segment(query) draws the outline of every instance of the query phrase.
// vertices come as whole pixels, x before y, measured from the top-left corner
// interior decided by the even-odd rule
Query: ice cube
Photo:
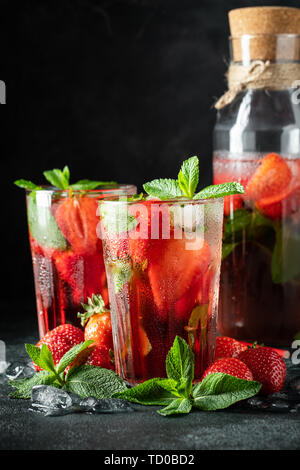
[[[11,380],[26,378],[32,377],[34,375],[35,371],[32,367],[29,367],[27,363],[22,363],[14,362],[8,366],[5,372],[6,377]]]
[[[51,386],[41,385],[37,385],[32,388],[31,395],[31,409],[35,411],[40,411],[47,415],[65,414],[67,412],[72,412],[74,411],[72,399],[68,392]]]
[[[130,412],[134,411],[132,407],[129,403],[123,400],[114,398],[110,398],[97,400],[91,397],[89,397],[81,402],[79,406],[83,410],[93,413],[113,413],[126,412]]]

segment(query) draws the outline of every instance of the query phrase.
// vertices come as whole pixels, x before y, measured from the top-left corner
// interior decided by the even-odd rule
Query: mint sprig
[[[76,183],[70,184],[70,171],[68,166],[64,166],[63,170],[55,168],[51,170],[47,170],[43,172],[45,178],[52,186],[61,190],[78,190],[83,191],[92,190],[102,186],[113,186],[117,184],[115,181],[99,181],[84,179],[79,180]],[[28,180],[23,179],[19,179],[13,183],[18,186],[25,189],[34,191],[43,189],[43,187],[39,186],[32,182]]]
[[[173,179],[156,179],[143,185],[145,192],[150,196],[165,200],[177,198],[201,199],[206,199],[222,197],[237,194],[244,194],[244,187],[239,182],[231,182],[208,186],[196,194],[195,192],[199,182],[199,160],[197,156],[194,156],[184,161],[179,172],[177,180]]]
[[[167,357],[166,364],[167,379],[153,378],[135,387],[116,394],[115,397],[145,405],[161,405],[166,406],[157,412],[165,417],[174,414],[187,414],[194,408],[210,411],[225,408],[241,400],[243,400],[257,394],[261,387],[259,382],[243,380],[227,374],[219,373],[212,374],[197,384],[192,385],[194,377],[194,355],[185,341],[177,335]]]

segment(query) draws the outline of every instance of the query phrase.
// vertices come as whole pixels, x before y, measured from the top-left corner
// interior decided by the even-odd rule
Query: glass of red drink
[[[101,231],[110,302],[116,369],[120,376],[131,384],[137,384],[154,377],[165,377],[165,358],[177,334],[185,339],[195,354],[195,380],[200,379],[204,368],[214,359],[219,279],[223,213],[223,198],[204,200],[177,199],[169,200],[148,199],[137,201],[121,201],[116,198],[102,200],[100,205],[101,221]]]
[[[129,185],[115,185],[117,186],[91,190],[80,191],[70,190],[59,190],[49,187],[32,191],[26,190],[27,209],[30,245],[32,256],[40,337],[60,324],[71,323],[79,326],[80,322],[77,317],[77,313],[81,308],[81,304],[94,294],[101,294],[107,305],[108,301],[107,284],[102,249],[102,243],[97,234],[97,226],[99,222],[99,216],[97,212],[100,200],[108,196],[117,195],[135,194],[137,187]]]

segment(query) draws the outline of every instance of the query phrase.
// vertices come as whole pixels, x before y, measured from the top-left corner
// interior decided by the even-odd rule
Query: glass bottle
[[[300,90],[291,86],[300,86],[300,80],[285,89],[273,90],[266,88],[248,88],[238,92],[233,101],[219,110],[214,131],[214,154],[213,161],[214,183],[237,180],[245,186],[244,196],[231,196],[226,199],[224,206],[223,254],[222,259],[218,321],[219,334],[242,340],[263,342],[264,344],[290,346],[300,329]],[[300,64],[300,34],[271,34],[264,37],[260,34],[230,38],[231,62],[247,66],[253,62],[253,51],[259,42],[272,45],[273,55],[270,62],[280,64]],[[238,47],[240,53],[238,58],[235,53]]]

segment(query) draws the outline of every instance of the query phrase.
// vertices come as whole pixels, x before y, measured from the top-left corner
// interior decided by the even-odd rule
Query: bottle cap
[[[299,60],[300,44],[300,9],[289,7],[246,7],[229,11],[229,22],[231,34],[232,46],[233,61],[266,60],[274,61],[281,60]]]

